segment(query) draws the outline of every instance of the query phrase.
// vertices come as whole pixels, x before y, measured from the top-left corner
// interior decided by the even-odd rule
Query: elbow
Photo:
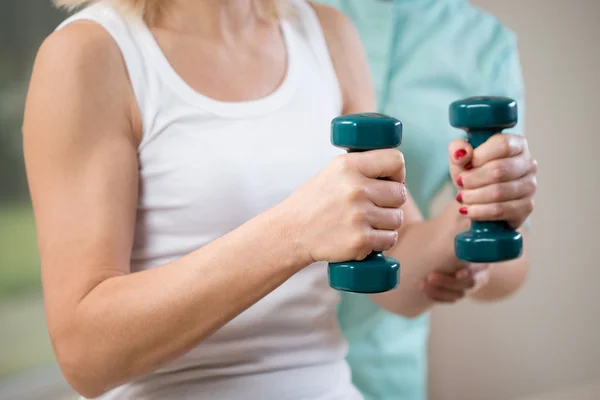
[[[54,337],[52,341],[56,358],[62,373],[66,381],[77,394],[89,399],[93,399],[101,396],[114,387],[107,364],[101,360],[97,352],[93,351],[87,340],[69,335],[71,337]]]
[[[107,392],[107,390],[102,390],[100,387],[96,386],[89,382],[85,382],[77,379],[68,379],[65,374],[65,379],[72,389],[79,395],[86,399],[93,399],[98,398]]]

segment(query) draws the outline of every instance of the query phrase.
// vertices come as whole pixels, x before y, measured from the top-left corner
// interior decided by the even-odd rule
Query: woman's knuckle
[[[500,139],[500,147],[502,155],[505,157],[510,155],[513,146],[511,142],[512,142],[511,137],[510,135],[499,135]]]
[[[350,212],[349,215],[349,219],[351,226],[364,226],[367,218],[366,213],[363,209],[359,208],[356,208]]]
[[[527,213],[527,214],[531,214],[534,210],[535,207],[534,200],[531,198],[527,200],[526,204],[525,209]]]
[[[532,195],[536,193],[537,189],[537,180],[535,177],[531,177],[533,178],[528,182],[528,192]]]
[[[361,230],[356,234],[351,242],[351,249],[357,254],[362,254],[367,246],[369,241],[369,236],[367,231],[365,230]]]
[[[392,225],[394,229],[398,229],[403,225],[404,219],[404,214],[402,209],[398,209],[393,212],[392,217]]]
[[[491,192],[491,198],[492,202],[498,202],[502,201],[503,195],[503,189],[501,185],[496,184],[496,185],[491,186],[490,190]]]
[[[343,173],[347,173],[352,170],[352,162],[346,153],[341,155],[338,155],[335,157],[334,162],[338,170]]]
[[[347,185],[346,192],[346,198],[349,202],[353,203],[364,199],[366,190],[363,186],[357,184],[351,183]]]
[[[401,151],[394,150],[395,156],[394,154],[396,164],[398,168],[399,169],[400,169],[404,168],[405,164],[405,160],[404,155]]]
[[[401,205],[404,205],[408,199],[408,191],[407,187],[405,183],[402,183],[400,189],[400,201]]]
[[[403,205],[405,202],[407,197],[406,188],[404,184],[402,183],[395,183],[392,187],[392,193],[393,203],[399,205]]]
[[[536,173],[537,171],[537,164],[538,164],[536,159],[532,158],[530,162],[530,170],[531,172]]]
[[[514,141],[517,148],[520,153],[529,154],[529,148],[527,140],[524,136],[520,135],[511,135],[514,137]]]
[[[501,181],[506,177],[507,173],[507,169],[504,163],[500,162],[496,162],[491,166],[491,170],[490,174],[493,179],[497,182]]]

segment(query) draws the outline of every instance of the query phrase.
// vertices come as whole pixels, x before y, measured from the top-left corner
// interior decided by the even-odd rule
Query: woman
[[[29,182],[37,221],[48,324],[57,358],[69,383],[84,397],[107,399],[219,398],[280,399],[362,399],[352,384],[345,358],[346,346],[338,327],[334,309],[339,295],[328,287],[324,262],[364,258],[371,250],[383,250],[403,261],[402,288],[371,297],[378,306],[402,316],[418,316],[432,303],[419,289],[419,282],[431,271],[454,268],[448,221],[424,222],[406,190],[403,156],[394,149],[344,155],[329,143],[329,120],[340,114],[375,110],[374,95],[360,42],[350,23],[333,9],[296,0],[283,3],[245,1],[143,1],[123,0],[93,4],[63,23],[41,46],[34,69],[25,112],[24,145]],[[530,210],[525,201],[520,208],[481,204],[479,218],[489,218],[496,208],[507,212],[495,216],[518,224]],[[481,192],[488,193],[491,180],[480,179]]]

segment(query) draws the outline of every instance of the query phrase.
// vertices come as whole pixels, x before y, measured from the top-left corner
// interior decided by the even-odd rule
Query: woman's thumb
[[[448,145],[449,156],[450,172],[452,177],[454,178],[465,169],[469,169],[468,165],[471,161],[473,154],[473,147],[464,139],[455,139]]]

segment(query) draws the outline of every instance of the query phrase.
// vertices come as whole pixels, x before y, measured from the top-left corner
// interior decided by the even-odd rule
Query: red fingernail
[[[468,163],[463,167],[467,170],[471,170],[473,167],[471,162]]]
[[[462,194],[459,192],[456,196],[456,201],[460,203],[464,202],[463,201]]]
[[[457,160],[463,157],[467,154],[467,151],[464,149],[460,149],[456,151],[454,155]]]
[[[468,212],[467,207],[461,207],[459,210],[460,213],[464,215],[466,215]]]
[[[463,187],[463,181],[461,176],[460,175],[457,179],[457,184],[459,187]]]

